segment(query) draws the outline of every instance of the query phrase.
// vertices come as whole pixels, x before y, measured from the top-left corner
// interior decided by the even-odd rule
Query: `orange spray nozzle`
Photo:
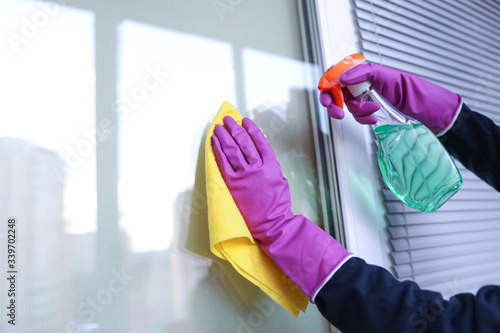
[[[343,108],[344,101],[343,94],[341,89],[343,86],[340,82],[340,78],[343,73],[352,68],[356,66],[365,62],[365,58],[360,54],[353,54],[346,57],[336,64],[332,66],[324,73],[319,81],[318,88],[321,91],[330,91],[335,103],[338,107]]]

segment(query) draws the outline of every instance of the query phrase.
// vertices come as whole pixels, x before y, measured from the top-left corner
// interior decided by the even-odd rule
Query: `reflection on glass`
[[[168,248],[172,240],[173,226],[171,222],[176,208],[174,204],[179,192],[191,188],[194,180],[194,167],[198,152],[197,147],[203,128],[224,99],[234,99],[232,52],[230,44],[197,36],[138,23],[127,21],[120,26],[120,42],[119,89],[118,100],[120,116],[120,128],[123,134],[120,138],[120,186],[119,190],[121,217],[120,223],[130,236],[132,250],[141,252]],[[204,89],[198,89],[196,85],[201,85]],[[199,56],[203,49],[203,57]]]
[[[239,107],[241,113],[254,119],[264,130],[276,151],[292,189],[295,210],[319,223],[314,153],[306,92],[312,85],[307,79],[312,67],[300,61],[249,48],[236,52],[233,45],[222,40],[125,20],[118,29],[120,42],[119,63],[120,160],[119,167],[120,224],[127,232],[135,258],[141,258],[141,267],[147,267],[140,276],[149,283],[141,283],[131,293],[137,301],[146,294],[148,321],[137,322],[148,327],[166,327],[166,331],[186,332],[197,331],[237,332],[301,331],[308,325],[326,331],[327,325],[313,306],[297,320],[241,276],[226,262],[215,257],[209,250],[204,173],[204,147],[205,131],[223,101],[228,100]],[[156,68],[165,78],[155,83],[151,72]],[[143,82],[151,85],[150,90]],[[247,102],[240,105],[239,100]]]
[[[314,86],[308,78],[312,67],[303,63],[297,9],[287,1],[241,3],[223,11],[209,2],[148,2],[124,1],[117,5],[110,1],[75,1],[64,6],[56,2],[2,0],[0,4],[0,31],[6,36],[0,71],[5,79],[0,81],[4,94],[0,103],[2,110],[8,110],[8,121],[0,121],[0,168],[2,220],[14,215],[19,221],[19,320],[15,328],[0,320],[0,332],[276,332],[328,331],[327,324],[313,305],[296,319],[238,274],[228,263],[214,257],[209,250],[206,217],[203,148],[206,128],[224,101],[229,101],[263,128],[276,152],[291,186],[294,212],[303,214],[319,224],[315,166],[307,92]],[[106,179],[103,175],[118,175],[118,186]],[[103,97],[115,97],[115,103],[106,104]],[[0,229],[2,244],[6,239],[6,229]],[[118,192],[118,213],[114,196],[106,195]],[[3,291],[0,300],[6,305],[7,297]],[[0,284],[1,291],[7,287],[5,278]],[[117,213],[119,228],[113,229]]]
[[[79,247],[90,232],[96,232],[95,160],[94,121],[94,64],[93,13],[65,6],[33,1],[0,1],[0,35],[7,37],[2,39],[0,88],[3,92],[0,104],[4,114],[0,123],[0,161],[1,213],[2,227],[0,231],[1,256],[6,258],[7,218],[16,218],[15,266],[9,267],[15,271],[15,293],[6,293],[12,286],[4,277],[0,281],[0,301],[3,309],[14,300],[16,306],[14,326],[5,320],[0,321],[0,332],[64,332],[65,325],[76,326],[75,308],[81,299],[81,283],[87,283],[92,266],[92,246]],[[6,263],[1,267],[6,273]],[[2,317],[7,318],[5,310]]]
[[[320,223],[318,213],[317,180],[316,175],[314,150],[307,95],[308,90],[315,89],[315,83],[310,80],[311,73],[315,70],[313,66],[302,61],[260,51],[252,49],[245,49],[243,53],[247,103],[250,110],[248,116],[253,119],[263,130],[274,149],[282,167],[284,175],[290,182],[293,208],[294,214],[303,214],[316,223]]]

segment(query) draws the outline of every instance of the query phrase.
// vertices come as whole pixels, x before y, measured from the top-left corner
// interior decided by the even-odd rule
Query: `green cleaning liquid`
[[[462,178],[453,161],[440,142],[427,127],[419,123],[408,123],[394,125],[382,125],[374,129],[379,144],[378,161],[382,175],[392,192],[403,202],[409,206],[424,212],[434,212],[461,188]]]

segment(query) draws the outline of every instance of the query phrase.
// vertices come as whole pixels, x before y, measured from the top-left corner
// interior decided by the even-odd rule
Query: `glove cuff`
[[[457,107],[455,109],[452,115],[452,118],[448,125],[443,129],[437,133],[436,134],[437,137],[439,137],[445,134],[448,130],[452,128],[456,121],[461,111],[463,104],[463,100],[461,96],[460,95],[456,95],[459,97],[459,103]]]
[[[313,304],[315,303],[315,299],[316,297],[324,286],[334,275],[342,266],[345,263],[351,258],[355,255],[352,253],[348,253],[348,254],[333,270],[324,280],[318,287],[314,292],[311,298],[310,299]]]
[[[316,295],[318,290],[330,279],[334,272],[351,254],[339,243],[335,239],[302,215],[297,215],[281,225],[279,236],[272,243],[266,244],[261,244],[262,249],[273,259],[288,277],[295,282],[300,289],[311,299]]]

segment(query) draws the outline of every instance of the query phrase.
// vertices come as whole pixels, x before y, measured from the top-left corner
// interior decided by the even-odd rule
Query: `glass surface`
[[[0,332],[328,332],[328,324],[313,304],[296,319],[229,266],[215,261],[208,248],[202,150],[206,129],[224,101],[229,101],[245,116],[252,118],[264,131],[275,150],[291,188],[294,213],[304,215],[320,225],[318,190],[308,96],[315,83],[310,81],[312,66],[304,62],[298,9],[293,1],[234,1],[84,1],[54,2],[0,0],[0,29],[4,35],[1,66],[3,95],[1,103],[5,121],[0,122],[0,173],[2,189],[1,236],[3,263],[2,269],[7,276],[8,218],[14,218],[19,252],[16,258],[16,327],[8,323],[8,279],[0,282],[3,319],[0,323]]]
[[[0,77],[2,119],[0,123],[0,245],[2,279],[0,281],[0,300],[2,311],[0,332],[76,332],[78,308],[85,309],[88,292],[91,288],[95,262],[92,239],[96,231],[95,110],[94,31],[94,15],[91,11],[44,2],[0,0],[0,34],[5,37],[1,39]],[[8,225],[9,218],[16,222]]]

